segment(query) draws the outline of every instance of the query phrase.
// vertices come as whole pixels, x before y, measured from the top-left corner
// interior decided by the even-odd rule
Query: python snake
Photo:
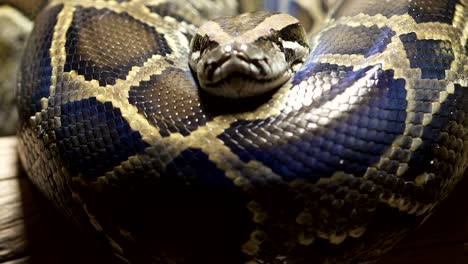
[[[334,8],[322,30],[310,40],[311,50],[303,65],[288,82],[277,89],[251,98],[225,98],[214,96],[200,89],[189,67],[189,44],[201,22],[218,15],[229,15],[236,12],[236,4],[231,1],[97,0],[54,0],[39,15],[22,61],[18,98],[20,119],[19,150],[21,160],[33,183],[67,216],[84,228],[96,230],[123,263],[374,263],[410,230],[418,226],[451,191],[462,177],[467,166],[468,80],[467,0],[346,0]]]

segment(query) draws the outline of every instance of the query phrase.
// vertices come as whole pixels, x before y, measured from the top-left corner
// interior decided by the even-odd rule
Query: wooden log
[[[53,209],[33,187],[19,166],[15,148],[17,140],[13,137],[2,137],[0,141],[0,264],[35,264],[39,263],[54,264],[84,264],[113,263],[114,259],[102,252],[100,248],[94,240],[81,234],[68,223],[65,218]]]

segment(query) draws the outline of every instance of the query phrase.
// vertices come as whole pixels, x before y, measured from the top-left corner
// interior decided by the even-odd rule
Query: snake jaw
[[[198,81],[202,89],[214,95],[223,97],[234,98],[238,98],[251,97],[266,93],[279,87],[289,80],[293,74],[303,62],[306,52],[300,51],[294,51],[297,56],[292,59],[286,57],[283,46],[273,42],[270,42],[249,44],[235,42],[223,45],[218,45],[214,48],[204,51],[200,56],[200,52],[192,52],[191,56],[190,67],[196,72]]]
[[[206,91],[213,95],[222,97],[233,98],[244,98],[256,96],[260,95],[279,87],[283,84],[290,79],[293,74],[293,72],[289,69],[279,76],[273,79],[263,80],[254,79],[249,75],[238,73],[231,74],[222,79],[218,82],[212,84],[208,84],[204,83],[200,86]]]
[[[251,25],[252,29],[247,31],[242,21],[248,17],[267,16],[266,12],[260,13],[248,13],[228,19],[234,24],[228,28],[222,28],[223,21],[209,22],[201,26],[192,41],[190,47],[190,56],[189,65],[196,74],[200,87],[209,93],[218,96],[232,98],[252,97],[272,91],[285,83],[304,61],[304,57],[308,54],[309,48],[305,40],[305,32],[296,19],[285,14],[278,15],[281,21],[277,20],[273,23],[257,21]],[[291,40],[290,35],[297,36]]]
[[[210,93],[219,96],[233,98],[250,97],[265,93],[274,89],[282,85],[291,77],[292,73],[283,53],[275,51],[267,55],[265,51],[253,46],[244,44],[240,45],[235,44],[220,47],[205,56],[210,59],[204,60],[200,60],[197,65],[197,76],[201,87]]]
[[[200,59],[196,65],[197,76],[201,87],[210,93],[219,96],[234,98],[255,96],[277,88],[288,80],[292,74],[289,63],[286,60],[284,53],[280,52],[279,47],[275,45],[271,45],[270,49],[262,49],[255,45],[234,43],[229,45],[219,46],[203,55],[207,59]]]

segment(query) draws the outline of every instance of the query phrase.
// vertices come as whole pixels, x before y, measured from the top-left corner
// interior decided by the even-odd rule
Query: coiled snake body
[[[200,90],[188,64],[190,41],[204,18],[231,12],[237,7],[229,1],[86,0],[80,1],[56,0],[39,15],[22,63],[18,96],[20,118],[19,149],[21,159],[33,183],[68,216],[85,228],[94,227],[123,261],[136,263],[373,263],[409,230],[417,226],[446,197],[461,178],[467,166],[467,50],[468,27],[465,20],[468,1],[462,0],[443,0],[345,1],[335,8],[327,24],[311,42],[311,50],[303,65],[288,82],[277,89],[251,98],[221,98]]]

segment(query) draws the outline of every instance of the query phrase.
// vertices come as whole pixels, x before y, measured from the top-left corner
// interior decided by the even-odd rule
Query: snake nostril
[[[248,49],[248,45],[244,43],[239,43],[236,42],[225,45],[222,50],[223,52],[223,57],[220,61],[220,62],[224,62],[229,59],[232,58],[237,58],[244,61],[248,62],[250,61],[250,57],[247,53]]]
[[[232,45],[230,44],[228,45],[226,45],[223,50],[224,50],[225,53],[230,53],[233,49]]]

